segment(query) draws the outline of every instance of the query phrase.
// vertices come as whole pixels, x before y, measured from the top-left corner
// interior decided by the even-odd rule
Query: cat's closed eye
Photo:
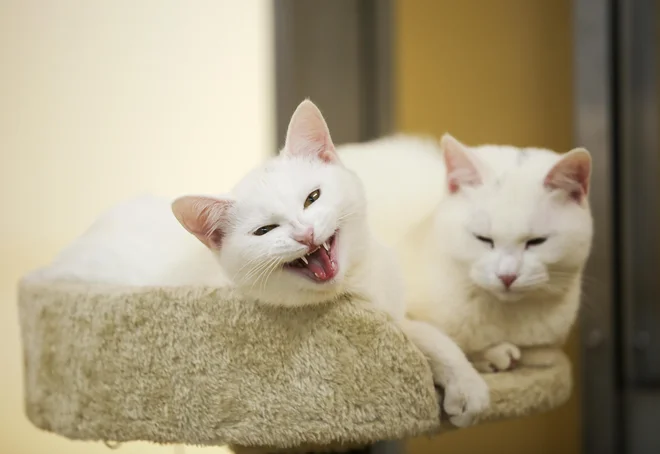
[[[317,190],[312,191],[307,197],[304,203],[304,208],[306,208],[316,201],[320,197],[321,193],[320,189],[315,189]]]
[[[484,243],[488,245],[492,248],[494,247],[494,241],[490,238],[474,234],[475,238]]]
[[[265,234],[278,227],[278,225],[276,224],[270,224],[272,225],[268,225],[260,227],[253,232],[253,235],[257,236],[261,236]]]
[[[526,249],[535,246],[540,245],[546,242],[547,238],[548,237],[539,237],[528,240],[525,245]]]

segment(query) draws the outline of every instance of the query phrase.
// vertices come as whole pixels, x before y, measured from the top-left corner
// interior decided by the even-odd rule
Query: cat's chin
[[[520,301],[524,298],[526,294],[525,292],[507,291],[491,291],[490,293],[494,296],[500,301],[507,303],[512,303]]]
[[[333,283],[339,272],[339,264],[337,258],[337,237],[339,232],[337,231],[325,241],[303,256],[285,264],[283,268],[289,272],[317,284],[322,284]]]
[[[529,294],[529,292],[514,289],[508,290],[503,290],[499,288],[488,287],[477,284],[478,288],[490,296],[493,297],[499,301],[506,303],[512,303],[520,301],[525,298],[525,296]]]

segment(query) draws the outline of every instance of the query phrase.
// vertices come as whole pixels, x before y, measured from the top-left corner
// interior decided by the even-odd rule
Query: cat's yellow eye
[[[270,225],[263,226],[257,229],[253,232],[253,235],[257,236],[261,236],[265,234],[278,227],[278,225],[274,224]]]
[[[320,197],[321,193],[320,189],[317,189],[309,194],[306,199],[304,203],[304,208],[306,208],[316,201]]]

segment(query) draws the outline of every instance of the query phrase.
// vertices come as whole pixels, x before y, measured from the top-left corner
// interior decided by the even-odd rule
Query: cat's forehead
[[[487,220],[490,229],[494,232],[502,232],[528,230],[538,223],[543,221],[543,213],[547,212],[549,196],[543,188],[531,187],[524,190],[517,190],[503,183],[499,188],[494,188],[479,201],[475,205],[476,219]]]
[[[301,159],[285,158],[278,157],[270,160],[261,166],[254,169],[239,182],[232,191],[233,195],[238,199],[250,199],[257,195],[269,196],[295,194],[302,190],[306,190],[310,183],[319,182],[328,177],[327,165]]]
[[[538,148],[522,148],[510,146],[502,146],[487,145],[479,147],[473,148],[472,151],[485,166],[487,170],[487,177],[500,183],[506,179],[511,183],[517,180],[533,180],[542,179],[556,162],[560,161],[561,155],[548,149]]]
[[[308,194],[331,180],[329,166],[302,159],[283,159],[278,157],[267,162],[246,175],[232,190],[232,196],[236,200],[240,218],[249,222],[262,220],[274,216],[287,217],[298,212]]]
[[[501,171],[493,173],[486,183],[475,191],[472,201],[473,208],[470,221],[481,228],[490,231],[493,236],[509,236],[524,235],[550,227],[553,221],[554,206],[549,192],[544,186],[544,180],[547,173],[558,158],[542,152],[541,157],[532,155],[521,158],[515,154],[510,155],[510,159],[519,159],[519,165],[500,167]]]

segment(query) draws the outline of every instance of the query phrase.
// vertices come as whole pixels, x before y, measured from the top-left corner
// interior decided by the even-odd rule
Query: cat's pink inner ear
[[[482,178],[473,157],[471,157],[468,148],[449,134],[445,134],[442,138],[440,144],[443,154],[447,175],[447,183],[449,192],[453,194],[459,191],[462,186],[476,186],[482,183]]]
[[[175,216],[182,226],[196,237],[209,248],[216,250],[220,249],[224,235],[226,234],[229,223],[228,218],[230,210],[233,205],[233,201],[226,199],[218,199],[210,197],[200,196],[186,196],[176,199],[172,204],[172,210]]]
[[[591,170],[591,158],[589,152],[585,149],[581,148],[577,148],[570,151],[563,156],[546,175],[544,182],[545,187],[552,190],[561,190],[568,194],[569,198],[576,202],[581,203],[588,194],[589,190]]]
[[[313,158],[319,159],[325,162],[337,162],[339,160],[326,123],[320,111],[315,104],[308,100],[305,100],[298,106],[291,119],[288,128],[287,135],[283,152],[293,156],[307,156]]]

